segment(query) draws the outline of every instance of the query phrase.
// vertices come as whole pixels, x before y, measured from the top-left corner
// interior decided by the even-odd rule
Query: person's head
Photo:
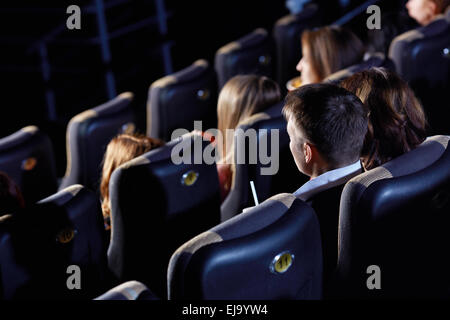
[[[341,86],[357,95],[369,109],[369,127],[362,153],[363,162],[366,169],[370,169],[380,165],[414,148],[425,140],[427,124],[424,111],[420,103],[407,83],[395,73],[384,68],[373,68],[355,74],[341,82]]]
[[[359,160],[362,147],[367,130],[368,121],[367,117],[368,111],[360,99],[350,92],[335,85],[324,83],[306,85],[287,93],[283,113],[288,123],[287,128],[290,139],[290,149],[299,170],[303,173],[313,178],[324,172],[349,165]]]
[[[264,76],[252,75],[238,75],[228,80],[220,92],[218,99],[218,107],[217,111],[218,119],[218,130],[222,133],[224,140],[224,157],[232,150],[226,150],[227,143],[225,129],[236,129],[240,123],[254,114],[261,112],[280,101],[281,97],[280,89],[277,83],[269,78]]]
[[[406,7],[408,11],[408,14],[420,24],[424,26],[428,24],[438,15],[445,12],[446,8],[450,5],[450,0],[407,0]]]
[[[302,85],[321,82],[325,78],[333,73],[357,63],[361,61],[364,55],[364,46],[361,40],[352,32],[346,28],[335,26],[327,26],[314,30],[305,30],[302,34],[301,40],[302,44],[302,57],[296,68],[301,74]]]
[[[19,188],[9,176],[5,173],[0,171],[0,216],[4,214],[12,213],[18,209],[25,207],[24,199],[21,192]]]
[[[294,14],[292,15],[298,14],[302,11],[305,6],[306,5],[312,1],[310,0],[286,0],[285,3],[286,8],[289,10],[290,14]]]
[[[392,41],[397,36],[417,27],[418,27],[418,23],[413,19],[405,12],[387,12],[382,14],[381,18],[381,22],[382,28],[378,29],[367,29],[367,51],[372,52],[381,52],[388,56],[389,52],[389,48]]]
[[[147,137],[143,135],[131,134],[119,134],[110,141],[108,145],[104,156],[101,182],[100,187],[100,191],[102,198],[102,207],[104,216],[110,216],[109,186],[110,179],[114,170],[122,164],[131,160],[153,149],[163,145],[163,141],[156,139]]]

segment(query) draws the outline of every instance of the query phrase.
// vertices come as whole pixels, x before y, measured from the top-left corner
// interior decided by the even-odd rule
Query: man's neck
[[[333,166],[331,165],[320,165],[316,164],[312,169],[312,173],[310,177],[310,179],[313,179],[329,171],[345,167],[353,164],[356,160],[355,161],[343,164]]]

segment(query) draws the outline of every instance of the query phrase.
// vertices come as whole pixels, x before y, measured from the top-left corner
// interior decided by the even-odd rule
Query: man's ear
[[[305,159],[305,163],[308,164],[310,163],[313,158],[313,150],[314,146],[311,144],[307,142],[306,141],[303,145],[303,151]]]

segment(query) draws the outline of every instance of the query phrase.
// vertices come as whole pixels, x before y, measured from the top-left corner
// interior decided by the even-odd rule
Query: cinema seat
[[[444,101],[448,102],[450,97],[449,91],[450,83],[450,20],[447,13],[447,17],[443,15],[436,19],[426,26],[402,34],[394,39],[391,44],[389,50],[389,55],[396,65],[396,69],[400,76],[405,79],[421,100],[423,104],[431,126],[433,134],[450,134],[450,127],[448,123],[446,115],[447,105]]]
[[[369,298],[450,298],[450,292],[450,257],[448,253],[450,249],[450,172],[450,152],[448,136],[434,136],[429,138],[417,148],[378,167],[368,171],[350,180],[344,188],[341,199],[339,230],[339,244],[337,278],[337,297]],[[376,266],[380,268],[380,280],[381,290],[369,289],[367,282],[372,285],[376,284],[376,278],[368,279],[375,274],[369,266]]]
[[[359,63],[338,71],[330,75],[323,80],[329,82],[338,83],[342,80],[349,77],[354,74],[361,71],[367,70],[374,67],[382,67],[386,68],[395,72],[395,65],[392,60],[391,60],[382,53],[378,52],[376,53],[366,54],[363,62]]]
[[[200,159],[199,164],[194,164],[195,150],[202,150],[209,144],[199,135],[188,134],[122,165],[113,172],[110,184],[111,212],[112,233],[108,253],[109,267],[119,281],[136,280],[142,282],[157,296],[162,299],[166,299],[166,274],[168,262],[171,255],[180,245],[194,236],[220,223],[220,194],[216,164],[207,165]],[[171,153],[180,154],[180,146],[184,147],[184,155],[189,155],[186,162],[175,164]]]
[[[129,133],[133,132],[135,127],[134,121],[134,114],[130,104],[133,99],[133,93],[126,92],[119,95],[114,99],[92,109],[87,110],[73,117],[68,124],[66,137],[67,141],[66,145],[67,153],[67,165],[66,172],[59,188],[60,190],[74,184],[81,184],[93,190],[98,189],[101,172],[101,164],[106,147],[110,140],[116,135],[124,132]]]
[[[276,79],[280,86],[280,87],[284,89],[287,81],[298,75],[296,68],[297,65],[302,56],[301,37],[302,32],[306,29],[310,29],[321,25],[321,20],[318,5],[313,3],[310,3],[304,7],[300,13],[294,15],[292,14],[285,16],[277,20],[273,28],[272,34],[276,48],[276,62],[277,70]]]
[[[63,300],[84,299],[91,299],[103,292],[108,280],[107,271],[106,248],[103,220],[98,199],[94,193],[80,185],[73,185],[41,201],[37,204],[14,214],[2,217],[0,224],[0,284],[1,298],[6,300],[19,299],[36,299],[40,300],[53,299]],[[77,282],[74,277],[78,272],[79,287],[75,289],[70,289],[68,283],[75,286]],[[70,266],[79,267],[78,271],[69,269]]]
[[[264,300],[299,299],[320,299],[322,295],[322,258],[320,233],[318,220],[312,208],[290,194],[278,194],[257,206],[199,235],[182,245],[171,257],[167,275],[169,300]]]
[[[299,172],[289,148],[290,139],[287,133],[287,124],[281,112],[284,105],[282,101],[263,112],[256,114],[237,127],[245,132],[257,131],[255,142],[247,137],[242,148],[239,149],[245,151],[245,163],[238,162],[238,147],[237,137],[235,134],[235,161],[234,182],[231,187],[231,189],[221,206],[221,221],[223,222],[241,212],[246,207],[254,206],[254,201],[251,190],[250,181],[254,181],[256,191],[259,201],[261,202],[278,193],[293,192],[309,179],[308,177]],[[264,163],[264,159],[259,157],[261,146],[267,146],[267,155],[272,156],[278,155],[278,170],[272,172],[270,163]],[[257,153],[256,161],[250,161],[249,153],[253,148]],[[278,150],[272,153],[271,145],[272,137],[274,142],[278,143]],[[271,137],[276,132],[271,130],[278,130],[278,136]],[[274,157],[272,163],[277,158]],[[266,171],[264,175],[262,170]]]
[[[37,201],[57,191],[57,185],[56,170],[55,166],[53,148],[50,140],[46,134],[41,131],[35,126],[28,126],[6,137],[0,139],[0,170],[6,173],[19,187],[27,204],[33,204]]]
[[[207,61],[203,60],[198,60],[188,67],[178,72],[155,81],[149,88],[147,107],[147,135],[151,137],[169,141],[174,130],[180,128],[184,128],[190,131],[194,129],[194,121],[198,120],[203,122],[202,124],[205,129],[217,127],[217,79],[214,71]]]
[[[214,63],[218,81],[219,91],[229,79],[238,74],[252,74],[263,75],[272,78],[273,74],[274,65],[271,40],[268,33],[265,29],[259,28],[237,40],[227,44],[216,51]]]
[[[136,281],[128,281],[117,286],[109,290],[100,296],[94,300],[159,300],[143,283]]]

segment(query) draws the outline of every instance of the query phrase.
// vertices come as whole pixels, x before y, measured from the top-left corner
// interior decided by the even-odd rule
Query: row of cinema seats
[[[111,195],[116,194],[113,214],[114,224],[119,227],[113,231],[112,238],[108,252],[109,267],[105,269],[106,278],[113,277],[116,281],[141,280],[159,297],[166,297],[166,286],[165,277],[161,276],[166,273],[168,260],[175,249],[191,238],[203,231],[214,228],[215,239],[227,241],[258,230],[250,229],[239,230],[246,222],[240,222],[233,226],[231,221],[247,221],[241,215],[235,216],[253,204],[250,194],[249,181],[253,179],[260,200],[265,200],[281,192],[290,192],[303,183],[305,178],[299,174],[289,152],[287,135],[284,120],[281,116],[281,105],[276,105],[249,121],[242,128],[271,129],[280,129],[280,170],[277,176],[264,176],[259,174],[261,168],[268,164],[236,165],[236,183],[220,209],[218,202],[218,183],[210,183],[217,180],[217,173],[209,166],[208,170],[201,165],[192,170],[187,167],[171,165],[167,157],[168,150],[176,141],[161,150],[156,150],[151,154],[138,158],[131,167],[124,166],[114,174],[115,178],[111,185]],[[272,64],[274,60],[268,45],[268,33],[259,29],[253,33],[227,46],[227,50],[218,49],[214,71],[206,61],[199,61],[185,69],[154,83],[150,88],[147,109],[148,122],[146,131],[153,136],[169,140],[173,128],[182,127],[192,129],[193,121],[200,119],[208,123],[215,123],[215,118],[217,90],[224,79],[238,73],[258,73],[273,72]],[[97,190],[100,170],[100,162],[107,143],[116,133],[132,131],[134,126],[133,115],[129,107],[133,94],[125,93],[99,107],[87,111],[73,118],[67,129],[68,164],[66,174],[60,186],[61,193],[57,196],[69,197],[77,192],[68,191],[67,187],[78,183],[92,190]],[[429,169],[426,173],[426,181],[431,180],[429,184],[413,183],[406,179],[406,184],[400,195],[405,197],[409,193],[408,186],[412,188],[416,184],[430,189],[420,199],[423,211],[415,211],[418,205],[409,208],[397,217],[396,224],[392,224],[388,218],[386,225],[394,239],[398,225],[405,226],[405,218],[411,227],[411,238],[406,237],[396,248],[405,251],[404,261],[412,251],[409,241],[417,248],[421,248],[427,258],[436,260],[437,269],[429,269],[435,266],[417,264],[429,271],[431,280],[429,285],[424,281],[416,286],[425,289],[420,292],[413,288],[408,291],[402,291],[398,288],[392,289],[394,296],[395,290],[412,295],[444,295],[448,287],[447,277],[440,272],[448,265],[445,257],[440,256],[440,250],[448,242],[443,232],[435,229],[449,226],[443,213],[448,212],[448,177],[439,173],[433,173],[435,169]],[[24,191],[27,202],[31,204],[55,192],[58,184],[55,178],[51,146],[47,138],[36,128],[28,127],[0,141],[0,170],[8,172]],[[357,290],[367,294],[365,287],[360,288],[362,278],[366,275],[360,267],[367,261],[362,258],[354,262],[354,257],[365,257],[369,259],[380,248],[374,244],[366,245],[371,248],[365,255],[360,252],[365,251],[364,241],[372,240],[363,236],[380,230],[371,227],[373,222],[384,231],[385,215],[384,210],[380,214],[374,213],[364,221],[366,232],[351,233],[363,222],[352,220],[355,215],[351,214],[348,221],[341,220],[340,261],[335,283],[343,282],[351,295]],[[398,64],[402,62],[405,56],[415,57],[420,56],[424,65],[430,61],[429,56],[430,52],[439,54],[433,55],[433,61],[440,61],[440,67],[433,74],[443,74],[441,85],[448,87],[448,59],[445,53],[448,45],[448,14],[446,18],[441,18],[433,38],[433,47],[429,46],[427,41],[428,31],[420,29],[425,36],[414,36],[402,52],[402,58],[396,61],[395,54],[391,55],[398,70]],[[205,211],[211,213],[205,221],[197,217],[198,212],[193,209],[205,205],[203,196],[192,196],[195,189],[201,186],[201,181],[207,181],[209,190],[199,193],[208,199],[210,208]],[[144,246],[145,238],[154,244],[160,245],[162,239],[167,240],[165,246],[142,249],[155,253],[159,260],[150,255],[145,259],[134,253],[135,247]],[[396,251],[380,250],[378,255],[383,263],[398,268],[402,265],[397,258]],[[144,220],[125,222],[127,218],[133,219],[144,207],[153,213],[161,210],[156,219],[166,227],[145,220],[150,217],[138,217]],[[159,197],[150,198],[149,193],[144,194],[129,184],[134,180],[143,176],[148,177],[144,190],[150,190]],[[399,269],[394,269],[387,279],[404,279],[399,282],[407,286],[407,275],[423,274],[413,266],[404,273],[405,277],[399,277]],[[8,271],[2,271],[2,287],[13,288],[2,295],[7,298],[15,297],[15,285],[5,285],[10,278]],[[83,236],[87,234],[79,226],[71,242],[78,240],[85,245],[91,243]],[[192,296],[210,298],[209,294],[201,295],[203,289],[196,287],[196,293],[185,293],[186,297]],[[84,296],[92,297],[95,289],[104,288],[104,283],[112,283],[108,280],[102,280],[94,289]],[[409,210],[416,212],[415,221],[409,221],[403,213]],[[266,298],[293,298],[300,297],[283,292],[281,296],[271,296]],[[415,156],[424,160],[424,167],[432,162],[428,156],[420,154]],[[430,142],[440,151],[439,145],[446,147],[448,138],[443,138],[444,142]],[[422,221],[423,213],[433,212],[432,220]],[[394,170],[391,174],[394,178],[411,172],[398,171]],[[86,210],[81,205],[76,207],[74,215],[79,215]],[[183,219],[194,220],[195,227],[185,231],[184,227],[192,224]],[[196,181],[192,186],[186,186],[181,183],[186,179]],[[292,29],[302,23],[302,19],[293,19]],[[128,260],[122,260],[120,252],[126,252],[131,255]],[[280,246],[270,251],[273,259],[275,253],[282,253]],[[376,200],[373,204],[374,212],[383,206]],[[438,276],[444,279],[440,288],[435,285]],[[444,156],[436,166],[449,164]],[[232,224],[229,228],[216,226],[220,222]],[[425,238],[412,238],[417,233],[430,235]],[[360,239],[361,246],[352,246],[353,239]],[[86,261],[75,260],[74,264],[89,265]],[[416,76],[420,79],[420,73],[428,68],[418,68]],[[384,191],[383,196],[396,194],[390,190]],[[349,72],[354,72],[362,66],[353,66]],[[221,297],[229,297],[230,291],[221,293]],[[98,202],[98,198],[93,192],[90,197]],[[385,258],[384,252],[389,252],[391,260]],[[101,216],[98,209],[89,211]],[[381,243],[387,247],[392,244],[387,241]],[[22,287],[29,280],[24,280],[18,286]],[[7,237],[8,230],[4,230],[1,235]],[[306,295],[302,297],[319,297],[314,294]],[[37,273],[32,276],[27,275],[24,279],[32,279]],[[75,195],[73,202],[82,201]],[[189,215],[181,214],[186,207]],[[360,185],[367,186],[369,182],[362,181]],[[81,255],[90,256],[85,251],[81,250]],[[192,273],[201,269],[191,267]],[[152,279],[152,273],[158,275],[156,280]],[[133,225],[137,228],[140,232],[133,232]],[[149,237],[148,227],[154,231]],[[140,262],[141,257],[145,263],[141,267]],[[257,144],[264,137],[258,136]],[[372,66],[372,62],[367,64],[363,68]],[[130,203],[132,199],[141,205]],[[176,266],[172,266],[174,271],[179,272]],[[352,192],[348,199],[355,197]],[[99,224],[98,233],[103,228]],[[414,287],[414,283],[409,283],[409,287]],[[264,205],[257,209],[263,211]],[[332,79],[341,79],[340,75]],[[36,147],[33,141],[39,141]],[[436,182],[439,177],[444,180]],[[169,234],[178,236],[170,238]],[[170,278],[178,279],[180,275]],[[172,178],[166,181],[165,176]],[[369,174],[368,181],[373,178]],[[420,170],[414,167],[412,171]],[[143,195],[138,200],[137,195]],[[440,44],[435,48],[434,43]],[[269,130],[268,135],[274,134]],[[89,193],[88,189],[82,193]],[[123,212],[134,211],[129,214]],[[300,268],[307,268],[301,264]],[[387,295],[385,289],[382,294]],[[298,44],[297,40],[291,43]],[[134,190],[136,195],[129,191]],[[437,249],[426,250],[432,247]],[[316,249],[319,244],[315,242]],[[437,133],[449,133],[442,131]]]
[[[241,212],[243,208],[253,205],[253,201],[250,195],[250,181],[254,181],[259,199],[262,201],[275,194],[282,192],[291,192],[308,179],[297,168],[290,153],[286,122],[281,113],[283,104],[281,101],[265,111],[257,114],[238,128],[246,131],[253,128],[257,134],[245,140],[245,149],[246,160],[244,164],[237,163],[234,183],[228,196],[222,206],[222,220],[225,220]],[[75,116],[69,123],[67,131],[67,157],[68,161],[66,173],[59,185],[59,190],[75,184],[80,184],[94,191],[98,190],[101,173],[102,158],[108,143],[117,133],[134,131],[133,115],[130,105],[132,93],[123,93],[113,100]],[[53,148],[47,136],[36,127],[26,127],[13,135],[0,139],[0,170],[6,172],[18,185],[23,192],[27,203],[32,204],[39,200],[56,192],[58,186],[53,155]],[[255,146],[259,155],[266,146],[265,153],[270,160],[269,164],[258,157],[253,161],[249,161],[250,150]],[[272,140],[278,142],[279,149],[275,152],[270,149]],[[276,175],[262,173],[263,169],[272,167],[275,171]],[[186,92],[176,90],[175,96],[182,96]],[[169,114],[165,117],[166,123],[174,119]],[[238,142],[234,147],[238,149]],[[236,157],[240,154],[236,151]]]
[[[194,129],[194,120],[202,120],[203,129],[214,128],[217,122],[216,110],[218,91],[225,81],[235,74],[244,73],[256,73],[272,76],[274,56],[270,44],[271,40],[266,30],[258,29],[248,35],[221,48],[217,52],[213,69],[206,60],[199,60],[186,68],[154,82],[149,88],[147,108],[147,135],[169,141],[174,130],[178,128]],[[449,12],[429,25],[406,33],[394,40],[391,46],[390,57],[394,64],[390,65],[390,60],[378,55],[368,56],[366,60],[359,64],[340,71],[328,77],[327,81],[338,81],[358,71],[375,66],[389,66],[397,71],[408,81],[425,104],[425,109],[431,125],[430,134],[450,134],[444,114],[448,93],[450,74]],[[69,123],[67,130],[67,168],[59,189],[78,183],[97,191],[100,174],[100,164],[107,143],[116,133],[134,131],[136,120],[130,105],[133,99],[132,93],[124,93],[111,101],[75,116]],[[283,73],[287,70],[295,70],[295,64],[301,54],[300,37],[302,30],[320,23],[320,15],[315,5],[311,5],[299,14],[281,18],[274,26],[273,37],[277,50],[277,71]],[[29,186],[25,187],[25,193],[38,193],[29,195],[31,203],[55,191],[56,179],[51,172],[47,176],[47,186],[35,191]],[[14,169],[5,164],[0,164],[0,169],[10,173],[22,188],[30,175],[18,176],[25,171],[16,164]],[[16,140],[16,135],[0,139],[0,152],[4,153],[15,152],[10,146],[9,140]],[[285,128],[280,118],[281,114],[272,112],[269,118],[276,118],[283,137]],[[261,195],[263,199],[278,192],[292,190],[275,188],[270,193]],[[40,160],[37,164],[48,166],[47,171],[52,171],[53,160],[46,161],[45,165]],[[33,158],[31,162],[27,162],[26,168],[32,167]],[[279,82],[283,89],[286,78]],[[256,183],[259,189],[264,189],[264,185]],[[27,136],[25,128],[20,135]],[[273,124],[267,124],[267,128],[273,128]],[[52,152],[46,151],[48,159]],[[288,172],[295,175],[294,169]],[[292,167],[292,160],[288,167]],[[290,56],[295,52],[295,57]]]
[[[338,261],[331,288],[323,292],[321,241],[318,220],[312,208],[290,194],[279,194],[248,210],[220,223],[219,189],[211,184],[217,177],[214,165],[196,164],[171,165],[172,149],[182,142],[186,148],[193,147],[200,136],[188,135],[122,165],[113,174],[110,187],[112,202],[112,234],[108,249],[104,237],[101,213],[97,195],[80,185],[71,186],[44,200],[22,220],[7,216],[0,220],[0,286],[2,299],[37,298],[84,299],[97,297],[117,284],[135,280],[150,290],[145,299],[317,299],[333,297],[397,298],[414,297],[448,298],[450,290],[449,259],[450,193],[450,136],[431,136],[417,148],[377,168],[356,176],[347,183],[341,196]],[[80,266],[82,283],[80,290],[68,290],[66,286],[67,269],[71,265]],[[381,290],[368,290],[368,267],[374,265],[381,269]],[[126,299],[134,299],[141,295],[131,295]]]

